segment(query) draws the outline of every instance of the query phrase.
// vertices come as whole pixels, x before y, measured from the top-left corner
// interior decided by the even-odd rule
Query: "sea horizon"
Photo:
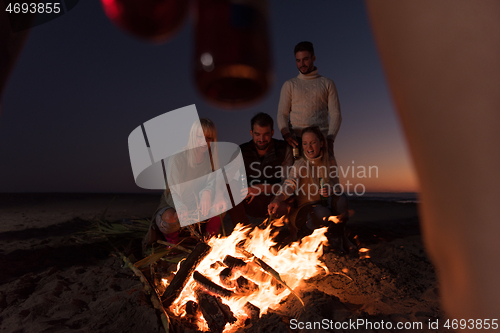
[[[77,196],[81,195],[86,196],[98,196],[129,195],[152,196],[161,196],[162,191],[155,190],[150,192],[0,192],[0,196],[6,196],[11,195],[20,196],[24,195],[29,196]],[[354,195],[356,194],[349,195],[349,199],[380,201],[404,203],[419,203],[419,192],[398,192],[394,191],[392,192],[366,192],[361,195]]]

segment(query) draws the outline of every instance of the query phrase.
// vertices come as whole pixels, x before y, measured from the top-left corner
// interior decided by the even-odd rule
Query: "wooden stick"
[[[226,235],[224,223],[222,216],[222,214],[219,214],[219,216],[221,220],[221,224],[223,237],[226,237]]]
[[[234,288],[236,285],[236,284],[232,279],[232,272],[230,268],[225,268],[219,273],[219,277],[222,284],[226,287],[230,288]]]
[[[249,302],[247,302],[244,307],[243,309],[249,318],[252,320],[258,319],[260,315],[260,309],[256,306]]]
[[[259,226],[259,228],[263,227],[264,229],[270,224],[268,223],[272,223],[273,216],[272,212],[269,216],[269,218],[265,219]]]
[[[201,241],[202,240],[202,236],[197,232],[196,231],[193,226],[194,225],[189,225],[187,226],[192,235],[196,238]]]
[[[301,303],[304,308],[306,306],[305,305],[301,298],[282,280],[279,273],[261,259],[257,257],[252,253],[249,252],[245,250],[240,247],[236,247],[237,251],[252,259],[252,261],[262,268],[262,269],[272,277],[278,282],[288,289],[296,298],[298,298]]]
[[[243,276],[241,276],[236,279],[237,289],[236,288],[237,293],[244,295],[248,295],[253,293],[259,289],[259,286],[253,282],[247,279]]]
[[[209,279],[197,271],[195,271],[193,275],[193,279],[200,285],[208,291],[208,292],[217,294],[217,295],[228,298],[232,296],[233,296],[233,292],[220,286]]]
[[[175,275],[173,279],[166,289],[162,297],[163,306],[167,308],[176,300],[184,288],[189,279],[194,271],[198,265],[208,254],[211,250],[211,247],[205,243],[201,242],[197,244],[197,245],[189,255],[182,263],[178,271]]]
[[[220,298],[209,294],[200,289],[195,291],[196,298],[200,309],[209,327],[211,332],[220,333],[224,330],[226,323],[230,322],[231,324],[237,320],[228,306],[222,303]]]
[[[231,269],[239,267],[242,267],[246,265],[246,262],[239,258],[234,257],[230,255],[226,255],[226,256],[223,261],[224,264]]]
[[[141,282],[143,283],[144,291],[145,289],[146,294],[151,295],[151,301],[155,309],[162,311],[160,316],[163,327],[166,333],[169,333],[169,318],[157,294],[155,289],[153,289],[148,281],[141,271],[133,265],[127,257],[120,253],[120,255],[125,264],[125,266],[129,268],[133,271],[135,275],[139,277]]]
[[[166,241],[158,240],[157,239],[157,243],[179,249],[180,250],[189,253],[193,252],[192,251],[178,244],[174,244]]]

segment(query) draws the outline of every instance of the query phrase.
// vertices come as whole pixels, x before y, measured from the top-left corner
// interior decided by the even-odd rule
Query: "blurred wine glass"
[[[187,0],[101,0],[101,3],[108,18],[116,25],[134,35],[150,41],[160,43],[165,41],[175,34],[185,20],[188,12],[190,2]]]
[[[197,87],[201,93],[209,102],[223,108],[231,108],[247,106],[259,100],[267,92],[272,80],[272,65],[268,31],[268,9],[266,0],[198,0],[194,9],[195,35],[194,74]]]

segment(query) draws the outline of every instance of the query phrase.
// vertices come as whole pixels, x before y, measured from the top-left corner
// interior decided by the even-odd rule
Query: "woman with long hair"
[[[166,189],[162,195],[159,205],[153,216],[150,228],[144,240],[144,247],[148,246],[157,240],[164,239],[175,245],[179,240],[180,221],[200,222],[209,216],[214,216],[208,219],[205,230],[207,234],[212,235],[217,234],[222,223],[220,216],[213,214],[213,210],[222,212],[226,210],[227,204],[222,195],[222,191],[217,188],[213,172],[219,168],[217,145],[212,143],[217,142],[217,131],[215,125],[210,119],[203,118],[196,122],[191,127],[187,146],[180,152],[168,159],[167,164],[167,173],[170,184],[166,184]]]
[[[303,154],[294,164],[290,170],[287,178],[284,182],[280,192],[268,206],[269,214],[273,213],[291,196],[295,195],[296,208],[292,210],[288,217],[288,226],[293,239],[307,234],[316,228],[323,226],[329,226],[333,237],[331,246],[342,252],[350,252],[354,247],[345,235],[345,225],[349,218],[347,200],[346,196],[342,193],[338,193],[339,187],[338,169],[335,159],[328,154],[328,146],[325,137],[318,126],[305,128],[302,133],[302,146]],[[335,215],[337,219],[328,219]]]

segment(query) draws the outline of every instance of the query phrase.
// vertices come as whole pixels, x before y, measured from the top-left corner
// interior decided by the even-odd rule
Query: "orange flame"
[[[238,224],[228,237],[212,237],[208,242],[212,249],[208,256],[198,265],[197,270],[217,284],[222,285],[218,274],[226,267],[212,264],[218,261],[221,262],[228,255],[248,261],[249,260],[237,251],[237,245],[261,259],[279,273],[283,281],[292,289],[298,288],[303,281],[323,272],[328,272],[326,265],[319,260],[323,253],[323,246],[328,242],[325,234],[327,227],[317,229],[310,235],[305,237],[299,242],[292,243],[277,251],[271,248],[276,245],[271,234],[272,223],[266,229],[252,228]],[[260,308],[260,315],[264,314],[270,309],[276,308],[281,301],[290,294],[289,290],[272,281],[272,277],[259,268],[249,265],[249,269],[243,273],[245,277],[259,286],[258,290],[248,295],[243,296],[240,294],[229,299],[222,299],[222,302],[230,307],[238,321],[231,325],[227,323],[225,332],[242,324],[247,317],[243,306],[248,302]],[[194,290],[198,287],[192,276],[183,291],[176,301],[171,305],[170,310],[177,316],[185,316],[185,304],[191,300],[196,301]],[[203,320],[198,320],[199,329],[208,329],[207,323]],[[237,271],[234,279],[243,274]],[[276,221],[275,225],[282,223],[281,219]],[[232,289],[225,287],[234,291],[236,287]]]
[[[370,255],[367,253],[369,253],[369,249],[367,248],[361,248],[358,250],[360,259],[370,258]]]
[[[340,220],[337,216],[330,216],[328,219],[328,221],[332,222],[337,224],[338,222],[339,224]]]

